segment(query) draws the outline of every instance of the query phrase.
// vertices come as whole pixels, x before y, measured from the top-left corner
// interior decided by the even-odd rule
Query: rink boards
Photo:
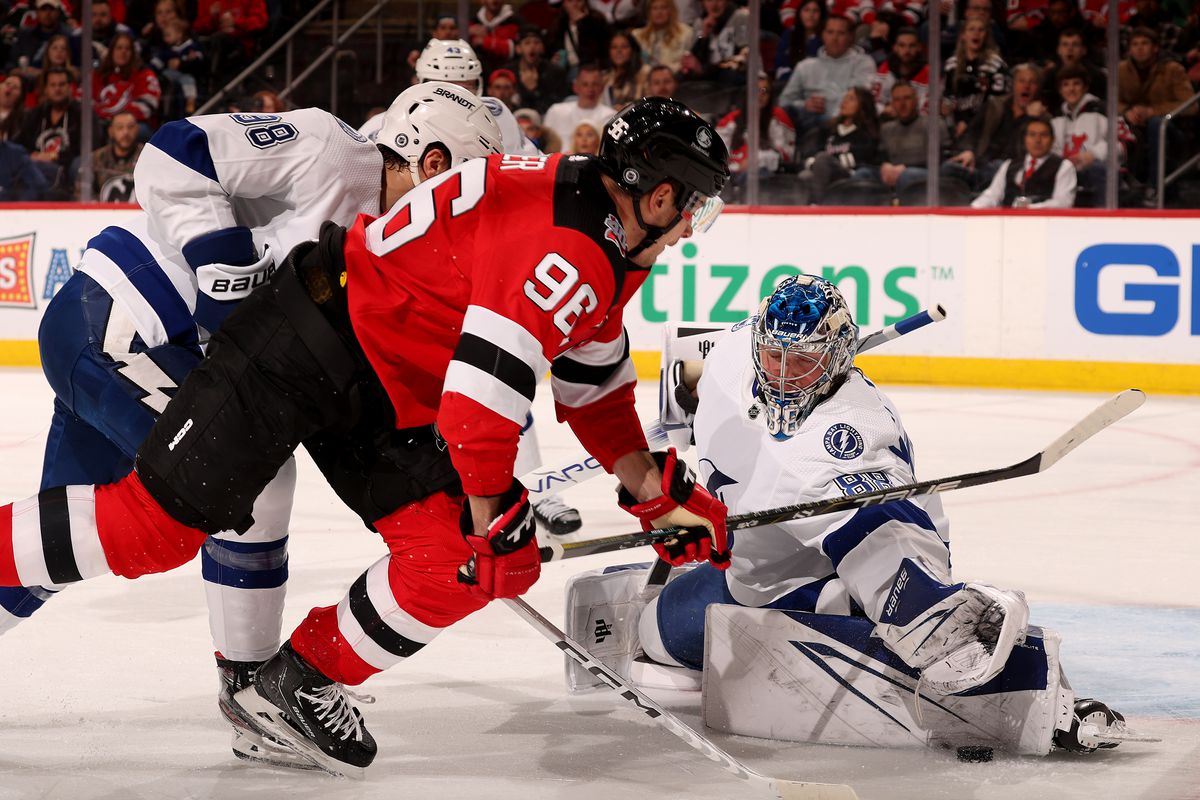
[[[940,302],[950,311],[946,322],[893,343],[859,362],[873,377],[886,382],[1047,389],[1106,390],[1137,386],[1149,391],[1200,394],[1200,213],[1179,212],[981,212],[951,209],[932,214],[910,209],[841,209],[833,214],[813,209],[728,209],[712,230],[666,253],[625,311],[634,357],[642,377],[657,376],[662,322],[730,323],[753,313],[760,299],[786,276],[801,271],[820,274],[839,284],[863,329],[871,331]],[[43,309],[69,275],[88,239],[108,224],[118,224],[136,212],[128,206],[7,206],[0,213],[0,365],[36,365],[36,331]]]

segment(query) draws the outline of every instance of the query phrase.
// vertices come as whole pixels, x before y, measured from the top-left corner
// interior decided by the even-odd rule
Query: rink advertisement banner
[[[753,313],[762,298],[787,276],[802,271],[822,275],[838,284],[864,333],[941,303],[950,312],[947,321],[890,343],[860,360],[873,377],[886,381],[969,385],[1104,390],[1134,385],[1165,391],[1200,393],[1200,217],[1121,216],[1062,212],[1053,215],[977,213],[951,210],[935,214],[885,213],[883,209],[846,213],[753,213],[731,208],[707,234],[683,242],[664,255],[624,312],[641,376],[657,375],[663,321],[730,324]],[[38,322],[50,298],[64,284],[90,236],[137,213],[132,207],[7,208],[0,210],[0,364],[35,365]]]
[[[71,274],[88,240],[106,226],[123,222],[137,212],[133,207],[110,207],[33,208],[0,206],[0,365],[37,365],[36,341],[38,325],[46,305]]]

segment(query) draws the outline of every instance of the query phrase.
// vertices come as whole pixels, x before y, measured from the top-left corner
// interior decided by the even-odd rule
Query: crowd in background
[[[450,14],[431,19],[433,38],[467,40],[482,63],[485,92],[510,106],[528,136],[545,152],[595,152],[603,125],[618,108],[643,95],[676,96],[712,120],[734,154],[734,196],[751,168],[762,176],[768,202],[921,203],[931,170],[937,170],[943,197],[953,204],[1051,207],[1104,205],[1108,151],[1106,32],[1109,0],[941,0],[942,103],[929,108],[928,0],[761,0],[759,19],[758,121],[747,120],[745,90],[750,49],[750,11],[736,0],[528,0],[517,8],[497,0],[481,0],[464,32]],[[142,143],[161,122],[188,115],[262,49],[277,10],[265,0],[102,0],[91,4],[94,24],[91,91],[103,146],[94,154],[94,191],[101,199],[128,200],[128,175]],[[2,0],[5,77],[0,86],[0,186],[4,199],[67,199],[77,195],[81,42],[78,10],[62,0],[33,0],[7,8]],[[1200,0],[1119,0],[1118,133],[1121,205],[1154,205],[1159,132],[1163,117],[1200,88]],[[1167,127],[1167,163],[1177,166],[1199,150],[1194,106]],[[245,111],[284,110],[276,96],[265,92],[239,103]],[[422,42],[390,50],[410,75]],[[937,165],[928,164],[928,136],[936,128],[942,148]],[[749,164],[749,125],[757,124],[760,145],[755,164]]]

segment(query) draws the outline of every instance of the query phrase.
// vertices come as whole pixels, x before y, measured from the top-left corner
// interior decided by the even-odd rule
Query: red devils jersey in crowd
[[[649,273],[626,260],[626,237],[615,208],[602,183],[597,162],[589,156],[530,157],[499,155],[473,161],[415,187],[382,218],[361,217],[346,235],[347,297],[356,336],[394,404],[397,429],[437,423],[468,495],[496,495],[509,488],[520,429],[525,422],[537,381],[550,369],[559,419],[568,422],[586,449],[608,469],[619,456],[647,446],[633,407],[634,372],[622,323],[622,308]]]

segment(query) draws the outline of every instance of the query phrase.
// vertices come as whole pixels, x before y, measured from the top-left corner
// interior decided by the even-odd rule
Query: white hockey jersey
[[[499,99],[484,95],[481,100],[495,119],[501,131],[503,152],[511,155],[542,156],[541,152],[523,133],[511,110]],[[384,122],[384,114],[380,113],[369,119],[359,128],[359,132],[374,142]]]
[[[698,391],[700,399],[694,426],[702,482],[728,506],[731,515],[831,497],[857,494],[915,482],[912,447],[895,408],[870,381],[855,369],[835,393],[816,407],[793,438],[778,442],[767,433],[753,395],[752,327],[744,322],[718,342],[706,360]],[[730,593],[741,604],[760,608],[801,587],[839,577],[854,602],[876,621],[902,558],[920,558],[949,577],[948,525],[938,495],[745,530],[736,532],[731,566],[725,574]]]
[[[245,263],[246,254],[263,254],[268,246],[276,262],[281,261],[295,244],[317,238],[321,223],[328,219],[348,227],[360,213],[380,214],[382,159],[375,145],[333,115],[318,109],[304,109],[280,114],[237,114],[194,117],[164,125],[144,148],[135,171],[136,197],[146,213],[91,240],[78,268],[98,282],[130,316],[148,347],[164,344],[181,325],[181,314],[197,314],[198,290],[195,269],[209,263]]]

